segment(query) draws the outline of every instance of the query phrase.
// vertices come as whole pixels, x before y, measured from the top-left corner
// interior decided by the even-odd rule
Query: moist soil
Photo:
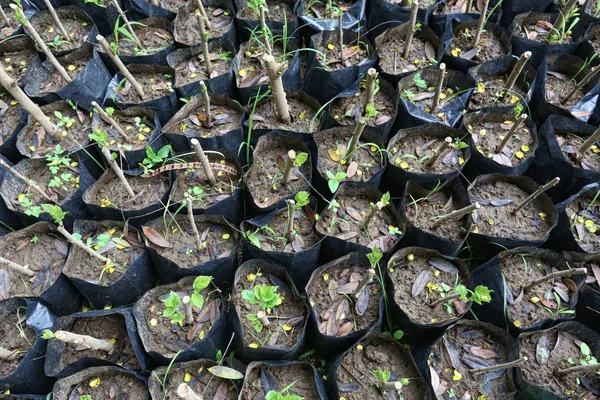
[[[231,68],[231,61],[232,53],[221,48],[213,42],[209,44],[209,57],[212,69],[212,72],[209,76],[206,71],[206,64],[204,61],[204,52],[192,57],[179,63],[175,68],[175,87],[182,87],[194,82],[204,81],[229,73]]]
[[[390,274],[394,285],[394,300],[400,309],[407,314],[412,322],[423,325],[436,324],[444,324],[458,319],[468,311],[470,304],[456,299],[452,300],[451,307],[447,308],[446,303],[440,303],[433,307],[427,305],[442,298],[440,294],[448,295],[452,288],[459,284],[465,284],[463,277],[458,275],[460,270],[452,264],[444,259],[423,254],[409,254],[405,259],[393,264]],[[434,264],[439,266],[444,270],[436,268]],[[443,291],[446,287],[450,291]]]
[[[396,140],[392,139],[394,142],[389,145],[391,163],[404,170],[411,173],[447,174],[454,171],[461,167],[465,160],[464,149],[457,150],[450,146],[442,153],[434,164],[430,166],[427,161],[432,157],[440,146],[444,138],[436,138],[423,134],[403,137]]]
[[[294,240],[290,242],[286,237],[288,220],[288,212],[286,208],[277,213],[273,217],[265,227],[254,226],[249,224],[250,229],[253,231],[259,229],[255,234],[261,245],[261,250],[266,251],[270,251],[292,253],[300,252],[314,246],[320,240],[313,229],[313,220],[314,212],[309,206],[305,206],[302,210],[294,210]],[[309,218],[305,212],[308,207]]]
[[[198,215],[195,220],[202,244],[200,253],[197,251],[195,237],[189,222],[188,216],[184,208],[181,213],[175,217],[175,222],[168,218],[169,232],[165,232],[165,227],[163,223],[157,224],[160,228],[154,232],[164,238],[170,245],[170,247],[159,247],[148,238],[148,245],[153,248],[162,256],[172,261],[182,268],[190,268],[206,262],[229,256],[236,245],[236,241],[233,230],[225,226],[206,222],[198,221]]]
[[[538,198],[527,205],[515,215],[511,213],[517,206],[527,198],[530,194],[517,186],[503,181],[481,184],[469,190],[469,196],[472,203],[479,202],[482,207],[472,213],[472,232],[493,237],[500,237],[515,240],[542,240],[550,228],[547,218],[546,211],[542,207],[542,201]]]
[[[139,232],[130,227],[127,235],[120,229],[115,226],[107,228],[98,225],[96,226],[91,226],[87,232],[79,232],[82,236],[82,240],[85,244],[88,238],[92,238],[92,248],[99,253],[110,259],[114,264],[114,272],[104,268],[103,263],[82,250],[74,247],[71,251],[75,253],[70,257],[69,262],[64,271],[64,273],[70,277],[78,278],[101,286],[109,286],[120,280],[134,261],[143,251],[143,246]],[[103,234],[110,236],[111,240],[106,246],[100,248],[98,244],[98,235]]]
[[[181,327],[178,323],[173,324],[170,317],[164,317],[165,304],[160,300],[166,300],[169,296],[169,291],[153,299],[146,313],[145,318],[148,325],[148,351],[154,351],[168,358],[174,357],[178,351],[187,349],[191,346],[201,341],[207,336],[223,310],[221,297],[218,290],[214,290],[211,285],[200,292],[204,300],[202,310],[192,305],[192,312],[195,319],[193,324],[188,324],[183,321]],[[195,292],[190,284],[187,288],[175,291],[181,299],[185,296],[190,296]],[[183,308],[183,303],[180,303],[180,312],[185,315]]]
[[[289,386],[294,385],[284,394],[289,395],[295,395],[305,399],[316,399],[320,398],[315,382],[315,375],[313,370],[308,363],[299,363],[299,364],[275,366],[271,365],[261,365],[251,369],[248,375],[246,376],[241,398],[248,399],[264,399],[266,394],[270,391],[280,391]],[[270,386],[274,384],[274,387]]]
[[[564,318],[566,314],[558,314],[554,315],[548,312],[548,308],[553,312],[563,309],[568,310],[574,308],[571,298],[575,293],[571,289],[577,290],[577,285],[568,277],[559,278],[541,283],[521,295],[522,288],[535,280],[543,277],[556,270],[551,263],[539,257],[529,254],[519,254],[501,253],[499,257],[500,263],[500,269],[505,279],[506,291],[506,319],[521,329],[525,329],[543,320],[550,319]],[[560,298],[560,303],[556,301],[556,297]]]
[[[170,185],[169,176],[161,174],[149,177],[126,175],[126,179],[136,195],[133,200],[129,195],[119,179],[111,169],[107,169],[102,178],[90,187],[86,193],[86,203],[115,208],[125,211],[134,211],[141,210],[152,205],[159,203],[169,189]]]
[[[479,63],[502,58],[507,55],[507,51],[502,44],[499,38],[494,35],[491,31],[483,31],[481,35],[479,45],[475,48],[474,43],[477,25],[478,21],[473,21],[471,24],[461,25],[454,32],[453,39],[447,53]]]
[[[575,336],[565,331],[561,331],[556,328],[538,331],[519,340],[521,357],[526,356],[527,360],[520,365],[520,370],[525,380],[554,394],[559,398],[578,399],[591,398],[596,397],[587,389],[600,386],[599,376],[593,373],[571,374],[562,379],[554,375],[556,371],[579,365],[585,358],[582,354],[581,347],[582,341]],[[541,358],[538,354],[538,346],[545,349],[550,356]],[[591,357],[599,357],[600,355],[591,353]],[[590,343],[586,343],[589,348]]]
[[[596,194],[592,192],[590,197],[585,195],[575,199],[568,204],[566,209],[566,213],[569,218],[569,222],[573,236],[580,247],[587,253],[600,253],[600,203],[597,199],[592,203]]]
[[[164,96],[168,96],[174,92],[172,77],[169,75],[162,73],[131,73],[141,86],[146,96],[144,102],[154,99],[160,98]],[[124,103],[140,103],[142,101],[136,91],[132,86],[129,80],[125,80],[122,87],[115,87],[112,89],[115,94],[121,97],[116,99],[116,101]]]
[[[368,228],[368,237],[364,232],[364,222],[369,213],[370,205],[375,200],[362,196],[337,196],[336,199],[339,204],[338,208],[329,207],[322,212],[316,226],[318,232],[322,235],[333,236],[337,238],[348,242],[370,247],[377,245],[383,253],[391,248],[399,239],[396,235],[390,234],[388,228],[394,224],[392,217],[386,207],[376,214]]]
[[[469,125],[467,128],[478,151],[485,156],[492,159],[499,164],[510,167],[514,167],[520,164],[530,156],[534,154],[537,147],[534,136],[525,123],[522,123],[509,140],[500,153],[496,151],[515,121],[514,120],[498,121],[493,121],[484,116],[474,125]]]
[[[367,182],[382,168],[381,161],[383,154],[374,146],[365,146],[364,142],[359,141],[350,161],[344,159],[346,154],[347,144],[350,143],[351,136],[344,137],[344,135],[336,134],[338,135],[316,135],[314,139],[317,145],[319,157],[317,166],[319,174],[326,178],[326,171],[334,173],[341,171],[347,173],[347,177],[341,180],[341,182],[349,181],[362,182]]]
[[[322,271],[321,276],[313,280],[307,289],[308,298],[315,312],[319,331],[323,335],[341,337],[374,326],[379,319],[379,305],[382,292],[381,287],[376,278],[372,279],[370,283],[364,288],[356,299],[354,293],[360,281],[366,276],[367,268],[360,265],[336,265]]]
[[[127,369],[132,370],[140,370],[140,366],[136,357],[130,340],[127,331],[125,319],[121,314],[114,314],[110,315],[88,318],[78,318],[71,326],[64,329],[76,334],[87,335],[99,339],[115,341],[116,350],[110,355],[106,351],[87,349],[78,350],[79,346],[67,343],[64,344],[64,349],[61,355],[61,363],[66,366],[84,358],[98,358],[107,360]]]
[[[263,348],[284,350],[289,349],[296,345],[303,331],[308,311],[302,299],[296,295],[286,283],[276,276],[258,271],[253,271],[245,277],[241,277],[235,284],[235,292],[233,298],[233,304],[241,325],[244,347]],[[270,322],[269,326],[263,326],[261,332],[257,332],[252,322],[246,316],[260,311],[260,306],[251,304],[243,299],[242,294],[243,290],[253,290],[254,285],[278,286],[276,293],[281,296],[282,302],[271,309],[271,313],[267,313]]]
[[[366,91],[366,83],[363,88],[361,83],[359,90],[355,95],[346,97],[338,98],[333,101],[330,108],[330,112],[333,118],[338,124],[346,126],[355,126],[363,115],[363,106],[365,101]],[[395,116],[394,101],[384,90],[381,89],[375,94],[373,103],[376,111],[376,115],[367,119],[367,125],[373,127],[381,125],[389,121]]]
[[[246,176],[246,184],[254,199],[254,203],[259,207],[264,208],[276,203],[283,198],[293,195],[304,189],[307,185],[307,180],[310,180],[312,173],[310,158],[302,165],[298,168],[293,168],[290,181],[286,184],[283,181],[283,174],[285,162],[280,162],[282,158],[287,160],[287,154],[289,150],[294,150],[298,154],[304,150],[300,148],[294,149],[285,143],[288,141],[284,138],[276,138],[265,150],[266,155],[261,152],[255,152],[253,162]]]
[[[11,269],[2,267],[0,271],[0,301],[13,297],[38,297],[56,281],[60,274],[68,252],[68,243],[58,234],[43,232],[26,235],[20,230],[2,238],[0,242],[0,256],[23,266],[27,265],[29,270],[34,271],[37,275],[31,278],[17,273]]]
[[[197,17],[195,16],[196,6],[195,4],[188,6],[180,11],[174,21],[174,27],[178,42],[188,45],[195,45],[203,41],[203,39],[200,33]],[[204,6],[209,21],[211,25],[212,29],[207,31],[211,40],[222,36],[230,30],[233,20],[234,12],[220,8],[208,7]]]
[[[17,80],[18,84],[23,86],[22,78],[38,54],[33,47],[28,47],[15,52],[5,52],[0,54],[0,58],[4,60],[5,69],[13,79]],[[0,31],[0,37],[1,35],[1,29]],[[9,12],[5,9],[7,13]]]
[[[316,113],[311,106],[298,99],[293,97],[288,94],[287,99],[291,120],[291,124],[285,125],[278,120],[274,102],[271,97],[266,101],[261,103],[256,107],[254,115],[251,117],[254,123],[252,129],[278,129],[295,132],[306,133],[313,133],[317,131],[319,127],[319,119],[315,117]]]
[[[233,130],[240,128],[240,121],[243,111],[239,111],[224,105],[215,104],[215,101],[211,101],[210,105],[211,121],[211,125],[208,129],[203,123],[206,119],[204,101],[202,100],[201,105],[190,113],[179,122],[178,129],[167,130],[166,132],[173,133],[182,133],[187,136],[194,137],[208,138],[221,136]],[[174,122],[170,121],[169,126]]]
[[[52,45],[48,46],[52,53],[72,51],[81,47],[87,41],[89,34],[93,27],[93,23],[76,17],[70,12],[67,17],[60,9],[57,9],[58,16],[64,28],[69,34],[69,41],[56,46]],[[32,25],[46,44],[52,43],[57,39],[62,42],[64,40],[61,32],[55,24],[48,10],[38,11],[39,15],[34,20],[30,21]]]
[[[70,395],[69,399],[78,399],[84,395],[90,395],[94,399],[112,399],[147,400],[148,396],[148,392],[147,385],[134,375],[114,371],[109,373],[101,373],[97,375],[90,376],[83,382],[76,385]],[[89,384],[98,378],[100,384],[93,387]]]
[[[35,331],[26,325],[26,307],[20,307],[17,309],[1,317],[0,330],[0,347],[12,351],[19,351],[18,357],[13,361],[3,360],[0,361],[0,377],[6,377],[13,373],[23,358],[25,358],[32,347],[36,339]]]
[[[236,83],[238,88],[244,88],[256,86],[268,82],[267,69],[262,67],[262,58],[266,51],[264,46],[253,40],[252,46],[250,42],[242,43],[236,56],[238,61],[237,73],[236,78]],[[272,46],[273,56],[277,62],[283,62],[282,58],[284,54],[283,45],[280,40]],[[286,54],[286,61],[291,62],[293,54]],[[287,70],[287,66],[282,71],[282,75]]]
[[[124,151],[132,151],[146,148],[149,144],[150,135],[155,127],[154,122],[143,115],[135,116],[122,115],[121,111],[115,109],[112,117],[127,135],[127,139],[121,135],[100,115],[93,120],[92,131],[98,128],[102,129],[109,134],[108,144],[111,151],[119,152]],[[140,119],[136,123],[136,118]],[[138,167],[133,165],[130,167]]]
[[[46,81],[42,83],[39,90],[39,94],[55,93],[56,92],[69,84],[64,79],[61,74],[52,67],[51,66],[52,73],[48,77]],[[73,80],[75,80],[91,59],[82,58],[71,63],[60,62],[62,60],[58,60],[61,65],[63,66],[69,77]]]
[[[587,138],[581,138],[568,133],[557,132],[555,135],[557,141],[565,158],[569,163],[575,167],[595,171],[600,171],[600,146],[596,145],[592,145],[585,153],[578,155],[577,150]]]
[[[423,88],[419,87],[414,84],[405,85],[400,94],[401,98],[416,105],[421,110],[435,117],[443,123],[445,123],[446,119],[445,113],[440,111],[445,106],[456,98],[458,90],[457,88],[454,89],[449,87],[443,86],[440,96],[440,100],[436,111],[432,111],[433,101],[435,94],[435,86],[429,86],[430,82],[427,82],[428,88]]]
[[[283,2],[277,2],[273,1],[269,3],[268,7],[265,11],[265,19],[268,21],[272,21],[283,22],[286,18],[289,22],[295,19],[294,13],[291,7]],[[238,13],[237,18],[247,20],[260,20],[260,16],[255,14],[254,10],[249,7],[243,7]]]
[[[166,367],[161,367],[153,372],[150,379],[153,388],[152,393],[158,394],[152,398],[167,400],[180,400],[181,398],[176,395],[176,389],[179,384],[186,381],[187,377],[191,377],[190,381],[185,383],[197,394],[203,394],[204,398],[218,400],[234,400],[238,399],[238,390],[230,381],[217,377],[209,372],[207,369],[218,364],[209,360],[199,360],[199,361],[188,363],[178,368],[171,368],[165,376]],[[158,379],[162,380],[166,378],[166,382],[164,386],[168,389],[166,395]]]
[[[377,337],[361,341],[358,346],[353,346],[344,356],[336,372],[336,380],[341,396],[348,400],[381,399],[396,399],[400,396],[395,393],[384,397],[377,387],[379,380],[372,375],[371,371],[390,369],[391,374],[390,381],[396,381],[405,378],[415,378],[421,376],[407,353],[402,352],[399,348]],[[411,381],[401,389],[400,395],[406,399],[423,399],[428,397],[427,386],[419,378],[419,382]]]
[[[323,67],[326,71],[333,71],[349,67],[361,65],[369,60],[369,53],[363,42],[355,40],[351,44],[344,43],[343,54],[343,63],[340,58],[339,39],[338,40],[339,33],[336,29],[336,35],[331,35],[330,40],[331,42],[322,47],[317,48],[318,53],[315,57],[321,64],[326,63]],[[326,56],[325,61],[321,54],[325,54]]]
[[[438,218],[461,208],[457,206],[453,203],[452,194],[448,194],[443,191],[437,191],[420,201],[418,200],[423,197],[419,193],[412,193],[408,192],[405,196],[405,207],[404,212],[409,221],[414,227],[431,234],[448,240],[455,243],[459,243],[463,241],[469,229],[469,215],[465,215],[459,219],[454,218],[441,222],[438,226],[434,228],[434,224]],[[421,188],[416,188],[418,192],[429,192]]]
[[[525,101],[528,90],[518,79],[508,95],[503,96],[506,81],[511,70],[506,74],[500,75],[479,75],[476,79],[478,88],[474,91],[470,101],[471,108],[476,109],[488,107],[514,106],[518,103]]]
[[[577,86],[577,83],[571,78],[555,72],[549,72],[547,75],[546,86],[545,84],[546,99],[548,102],[558,107],[565,109],[570,109],[573,107],[585,96],[586,92],[585,88],[582,90],[578,90],[565,104],[564,100],[569,93]]]
[[[548,43],[549,37],[553,31],[552,24],[555,18],[556,14],[545,14],[540,21],[528,21],[522,25],[518,24],[515,28],[513,34],[520,37],[536,41],[542,43]],[[572,39],[569,35],[565,35],[562,44],[574,43]],[[571,26],[572,20],[566,21],[565,27]],[[558,44],[556,41],[551,44]]]
[[[141,50],[136,42],[130,40],[120,36],[118,43],[117,55],[121,57],[126,56],[145,56],[157,53],[174,43],[171,33],[163,29],[150,26],[131,25],[138,39],[142,45]],[[115,40],[114,35],[110,35],[107,40],[110,44]]]
[[[410,72],[433,66],[436,53],[435,48],[431,42],[422,37],[418,30],[414,36],[410,47],[408,59],[404,60],[403,56],[405,41],[398,36],[392,37],[378,47],[379,65],[383,72],[393,75]],[[401,36],[406,36],[403,32]]]
[[[494,336],[482,329],[473,328],[469,326],[454,326],[439,339],[433,347],[429,359],[429,370],[431,375],[437,374],[440,382],[436,393],[447,393],[451,388],[454,392],[457,399],[470,398],[475,399],[488,397],[497,399],[509,397],[508,391],[511,386],[512,368],[479,374],[474,374],[468,371],[494,365],[509,362],[504,343],[500,343]],[[463,377],[459,380],[453,380],[454,371],[458,371]]]
[[[2,131],[0,135],[0,146],[5,142],[3,141],[8,140],[20,122],[20,115],[17,101],[15,100],[7,93],[0,91],[0,120],[2,124]]]

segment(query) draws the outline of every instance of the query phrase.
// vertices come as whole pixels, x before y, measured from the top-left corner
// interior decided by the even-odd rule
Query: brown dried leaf
[[[472,354],[480,358],[486,359],[490,359],[497,358],[498,354],[494,351],[490,349],[485,349],[481,347],[477,346],[471,346],[469,350]]]
[[[361,316],[365,313],[368,307],[370,295],[370,292],[368,288],[365,288],[365,289],[361,291],[356,300],[355,306],[355,310],[358,315]]]
[[[364,218],[358,210],[350,206],[347,206],[346,208],[346,212],[355,220],[358,222],[363,222],[364,220]]]
[[[345,336],[352,332],[353,327],[353,323],[351,322],[347,322],[341,326],[338,331],[336,335],[338,337]]]
[[[428,281],[430,280],[432,276],[431,272],[427,269],[421,272],[417,277],[414,282],[412,288],[412,296],[415,297],[419,296],[426,286]]]
[[[435,51],[434,45],[429,41],[428,40],[425,44],[425,54],[429,61],[434,61],[436,56]]]
[[[349,294],[353,292],[357,287],[358,286],[358,282],[350,282],[340,286],[335,291],[339,294]]]
[[[329,149],[328,148],[328,153],[330,158],[335,162],[339,162],[340,158],[339,154],[335,151],[337,150]]]
[[[599,284],[600,286],[600,267],[597,265],[591,265],[591,269],[594,276]],[[572,290],[568,283],[565,281],[568,279],[562,279],[572,292],[575,290]],[[574,283],[571,279],[571,281],[574,285]],[[576,289],[576,284],[575,287]]]
[[[151,242],[156,245],[160,247],[166,248],[171,247],[170,243],[159,233],[153,228],[145,226],[142,226],[142,230],[146,238]]]
[[[346,170],[347,176],[348,178],[352,178],[356,173],[358,168],[358,164],[356,161],[352,161],[348,167],[347,172]]]
[[[554,286],[556,287],[553,287],[554,290],[558,295],[564,302],[568,302],[569,300],[569,296],[564,289]]]
[[[359,234],[358,232],[348,231],[347,232],[343,232],[336,235],[334,236],[337,238],[343,240],[347,240],[351,239],[355,237]]]
[[[427,262],[434,267],[441,271],[452,274],[457,275],[459,272],[458,268],[453,265],[453,264],[446,260],[438,257],[433,257],[435,258],[428,259]]]
[[[57,238],[58,239],[54,239],[54,246],[55,248],[61,255],[66,256],[67,256],[68,252],[68,245],[66,241],[62,240]]]
[[[329,285],[328,287],[330,298],[335,301],[336,300],[339,298],[339,294],[336,291],[339,286],[338,285],[337,281],[330,279],[329,281]]]

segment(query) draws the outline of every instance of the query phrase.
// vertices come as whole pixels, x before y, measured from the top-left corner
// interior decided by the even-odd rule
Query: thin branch
[[[3,160],[0,159],[0,165],[8,170],[16,177],[25,183],[31,188],[41,195],[45,200],[52,203],[56,203],[49,195],[36,184],[36,182],[26,177],[17,171]]]
[[[595,372],[600,371],[600,363],[595,363],[597,364],[592,364],[580,365],[556,371],[555,374],[556,376],[563,377],[575,373],[584,373]]]
[[[385,206],[383,202],[382,201],[378,201],[375,205],[373,205],[368,215],[363,224],[366,230],[367,229],[378,212],[382,210]]]
[[[55,23],[58,27],[65,40],[70,40],[70,36],[69,34],[63,25],[58,16],[55,9],[52,5],[50,1],[51,0],[44,0],[44,2],[47,8],[51,15],[51,16]]]
[[[502,153],[503,150],[508,143],[512,136],[516,133],[519,128],[525,121],[528,117],[527,114],[523,114],[515,121],[514,121],[509,131],[497,148],[495,153]]]
[[[437,78],[434,96],[432,101],[431,112],[434,113],[437,111],[440,101],[442,91],[444,82],[444,79],[446,71],[446,67],[445,63],[441,63],[437,72]]]
[[[119,4],[117,0],[113,0],[112,3],[120,17],[124,22],[126,26],[127,29],[131,35],[138,46],[143,49],[144,47],[142,43],[138,38],[134,30],[131,25],[129,20],[126,15],[123,11]]]
[[[366,287],[373,279],[375,275],[375,269],[371,268],[369,268],[363,277],[354,291],[353,290],[352,296],[356,299]]]
[[[118,134],[122,136],[125,140],[129,140],[128,136],[125,132],[115,120],[97,103],[97,102],[93,101],[91,103],[94,108],[99,112],[104,119],[108,121],[112,128],[116,130]]]
[[[196,138],[191,138],[191,145],[203,167],[203,169],[211,186],[216,187],[217,181],[212,170],[208,159],[204,152],[200,143]]]
[[[441,298],[437,300],[432,303],[428,304],[430,306],[429,307],[433,308],[442,303],[445,303],[451,300],[457,299],[460,298],[460,294],[458,293],[454,293],[452,294]]]
[[[594,133],[588,137],[588,139],[578,148],[577,153],[581,155],[585,153],[591,146],[599,140],[600,140],[600,127],[598,127]]]
[[[12,26],[11,20],[9,19],[4,10],[1,5],[0,7],[0,15],[2,19],[7,26],[7,27],[11,28]]]
[[[343,13],[340,11],[338,15],[338,34],[340,57],[341,62],[342,66],[343,66],[345,62],[343,50],[344,48],[344,40],[343,23],[342,18],[343,20]]]
[[[117,177],[131,198],[134,198],[136,195],[126,178],[122,170],[117,163],[113,158],[109,149],[103,146],[100,146],[102,154]]]
[[[211,31],[213,29],[211,24],[208,18],[206,11],[202,2],[202,0],[196,0],[196,4],[201,13],[205,20],[207,30]]]
[[[597,76],[600,71],[600,66],[596,66],[592,68],[586,75],[572,90],[562,101],[563,104],[566,104],[579,90],[583,90],[584,86],[586,85]]]
[[[525,51],[519,58],[511,72],[507,80],[506,84],[504,88],[504,92],[503,99],[506,99],[510,94],[518,78],[521,74],[527,62],[530,58],[532,53],[529,51]]]
[[[410,54],[410,50],[412,45],[412,41],[416,30],[415,28],[418,14],[419,4],[418,0],[412,0],[410,8],[410,15],[409,24],[407,28],[406,36],[404,45],[403,58],[406,60],[408,60]]]
[[[212,65],[210,58],[210,54],[208,41],[209,39],[209,35],[206,31],[205,24],[205,20],[203,16],[199,13],[195,13],[200,32],[202,39],[202,46],[205,66],[208,77],[210,78],[213,72]]]
[[[458,218],[471,213],[482,207],[479,203],[474,203],[460,209],[455,210],[451,212],[436,219],[432,226],[433,229],[437,228],[442,222]]]
[[[271,42],[271,40],[268,34],[269,30],[266,24],[265,11],[265,7],[264,5],[260,5],[260,17],[261,27],[264,38],[264,43],[268,54],[272,55],[273,53]]]
[[[131,84],[136,91],[141,100],[145,100],[146,96],[142,87],[133,76],[126,67],[117,55],[113,53],[113,52],[109,44],[106,40],[102,35],[97,35],[96,38],[106,53],[111,59],[121,73]]]
[[[37,276],[35,272],[21,265],[7,259],[3,257],[0,257],[0,266],[4,266],[10,269],[16,273],[28,276],[28,277],[32,277]]]
[[[476,31],[474,42],[474,47],[476,47],[480,44],[481,35],[484,29],[486,22],[486,15],[489,5],[489,0],[483,0],[483,3],[482,10],[480,10],[480,15],[477,26]]]
[[[430,167],[434,166],[437,161],[442,154],[448,149],[452,143],[452,138],[450,137],[446,137],[441,143],[438,149],[434,150],[434,153],[428,161],[427,164]]]
[[[576,5],[579,0],[569,0],[565,6],[558,12],[558,16],[553,25],[550,32],[562,32],[567,18],[571,13],[571,12]],[[552,35],[548,35],[548,39],[551,41]]]
[[[515,214],[523,208],[533,201],[542,193],[551,188],[555,186],[560,182],[560,178],[556,177],[548,183],[544,185],[539,188],[515,208],[512,212],[512,214]]]
[[[202,248],[202,242],[198,231],[193,212],[193,204],[192,200],[188,198],[186,201],[187,209],[188,220],[194,236],[196,244],[196,250],[199,254]]]
[[[187,295],[182,298],[182,301],[184,310],[185,322],[186,324],[191,325],[194,323],[194,319],[193,314],[191,300],[190,296]]]
[[[204,81],[200,81],[199,83],[202,95],[203,95],[205,114],[205,120],[203,123],[205,127],[210,128],[212,122],[210,109],[211,105],[210,94],[209,96],[208,91]]]
[[[368,105],[374,102],[375,88],[375,84],[378,77],[378,74],[374,68],[370,68],[367,72],[366,82],[366,86],[365,99],[363,106],[363,112],[365,112]]]
[[[111,352],[115,349],[115,345],[108,340],[98,339],[88,335],[82,335],[67,331],[57,330],[54,334],[55,338],[60,341],[80,346],[81,345],[88,347],[89,349],[101,351]]]
[[[295,151],[293,150],[289,150],[287,154],[287,158],[285,162],[285,165],[283,175],[283,183],[286,184],[290,182],[292,174],[293,166],[297,155]]]
[[[362,117],[359,120],[350,140],[350,141],[346,150],[345,159],[346,163],[349,164],[357,146],[361,136],[367,124],[366,118]]]
[[[89,255],[95,258],[103,263],[103,264],[110,265],[111,263],[110,259],[101,255],[70,234],[62,225],[59,225],[57,229],[67,240],[70,243],[78,247]]]
[[[554,272],[537,279],[523,287],[523,291],[527,292],[532,289],[536,286],[542,283],[561,277],[568,277],[574,275],[583,275],[587,274],[587,268],[577,268],[575,269],[570,269],[559,271]]]
[[[525,357],[520,358],[520,359],[506,363],[498,364],[487,367],[475,369],[471,369],[468,371],[475,375],[479,374],[492,371],[496,371],[501,369],[505,369],[517,366],[522,363],[528,360],[528,359],[529,358]]]
[[[294,239],[294,211],[295,201],[291,199],[290,199],[286,201],[287,207],[288,219],[286,231],[286,236],[289,242],[292,242]]]

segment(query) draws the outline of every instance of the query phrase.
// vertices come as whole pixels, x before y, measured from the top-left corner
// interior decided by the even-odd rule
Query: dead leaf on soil
[[[170,243],[160,234],[153,228],[145,226],[142,226],[142,230],[146,238],[154,244],[160,247],[166,248],[171,247]]]
[[[536,348],[536,361],[541,365],[545,364],[548,360],[550,355],[550,341],[546,335],[542,335],[538,341]]]
[[[446,260],[441,258],[436,257],[427,260],[428,263],[439,270],[448,273],[455,275],[459,273],[458,268],[453,265],[453,264]]]
[[[419,296],[426,286],[428,281],[430,280],[432,275],[430,271],[427,269],[421,272],[416,278],[411,291],[413,297],[415,297]]]
[[[469,350],[472,354],[480,358],[487,359],[491,359],[498,358],[498,354],[494,351],[490,349],[486,349],[478,346],[471,346]]]

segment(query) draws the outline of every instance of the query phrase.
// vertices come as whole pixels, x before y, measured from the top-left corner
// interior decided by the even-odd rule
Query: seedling
[[[212,280],[212,276],[199,276],[194,279],[193,286],[193,293],[189,296],[184,296],[181,300],[177,293],[173,291],[170,291],[168,298],[162,301],[165,307],[162,316],[169,318],[172,324],[178,324],[181,326],[194,323],[193,306],[201,310],[205,303],[205,299],[201,292],[209,286]]]
[[[56,35],[53,40],[53,41],[45,43],[49,46],[55,49],[55,50],[59,48],[61,45],[65,44],[69,44],[70,42],[66,40],[61,39],[59,35]]]
[[[309,199],[310,195],[307,191],[302,191],[297,193],[294,200],[287,200],[287,208],[288,220],[287,224],[286,235],[289,242],[293,241],[295,237],[294,224],[295,216],[294,214],[296,210],[300,210],[303,207],[309,204]]]
[[[169,155],[172,151],[171,145],[166,145],[159,149],[156,153],[149,145],[146,149],[146,157],[142,161],[141,167],[144,169],[144,174],[149,174],[155,171],[152,169],[158,164],[164,164],[167,160]]]
[[[391,193],[387,192],[381,196],[381,200],[374,204],[372,202],[370,206],[370,211],[365,220],[363,226],[363,227],[367,232],[370,225],[375,217],[377,213],[390,204],[390,194]]]
[[[446,307],[451,314],[451,304],[452,300],[457,299],[465,303],[474,302],[480,305],[484,303],[488,303],[492,300],[491,294],[493,291],[482,285],[477,286],[474,290],[469,290],[466,286],[459,284],[445,296],[428,305],[433,308],[439,304],[443,303],[447,303]]]
[[[296,381],[295,381],[283,389],[279,391],[270,390],[265,396],[265,400],[305,400],[301,396],[290,393],[286,394],[283,394],[287,392],[295,385]]]
[[[123,11],[118,1],[112,0],[111,3],[115,8],[118,14],[119,14],[119,18],[123,21],[125,25],[127,30],[121,29],[120,32],[129,37],[129,39],[133,41],[140,49],[143,49],[143,46],[141,42],[137,37],[135,32],[132,27],[132,25]],[[115,39],[118,43],[117,31],[119,28],[119,20],[117,19],[115,26]]]
[[[518,78],[521,74],[524,68],[532,53],[529,51],[525,51],[519,58],[512,70],[507,80],[503,91],[502,98],[505,99],[509,96]]]
[[[272,308],[282,303],[283,299],[278,292],[278,287],[269,285],[262,283],[264,284],[255,285],[253,290],[243,290],[241,294],[243,299],[250,304],[258,306],[259,310],[256,314],[246,314],[246,318],[251,321],[254,325],[256,332],[260,333],[265,326],[269,326],[270,324],[267,314]]]
[[[403,52],[403,57],[405,60],[409,60],[410,50],[412,46],[412,42],[415,33],[417,29],[416,25],[417,16],[418,14],[419,4],[418,0],[412,0],[410,3],[410,13],[409,24],[407,29]]]
[[[542,186],[529,196],[515,208],[512,212],[513,215],[516,215],[519,211],[532,202],[542,193],[551,188],[555,186],[560,182],[560,178],[556,177],[547,184]]]
[[[331,171],[326,171],[326,173],[328,180],[328,186],[331,192],[331,193],[335,193],[338,189],[341,182],[344,179],[348,176],[346,172],[338,172],[334,175]]]
[[[289,150],[287,154],[287,159],[285,160],[285,164],[283,174],[283,183],[288,185],[292,177],[292,173],[294,168],[298,168],[302,166],[308,159],[308,153],[302,152],[297,153],[293,150]]]
[[[115,344],[109,340],[100,339],[87,335],[83,335],[71,332],[70,331],[58,330],[54,332],[46,328],[42,333],[42,338],[46,340],[51,340],[53,339],[58,340],[64,343],[75,345],[78,350],[85,350],[89,349],[97,351],[104,351],[111,355],[116,349]]]
[[[558,16],[551,28],[553,34],[548,35],[548,43],[562,43],[565,37],[570,34],[575,25],[579,22],[578,13],[579,9],[575,7],[577,6],[578,0],[569,0],[559,12]],[[565,29],[567,21],[571,20],[574,17],[576,17],[571,24],[568,29]]]
[[[572,89],[562,101],[563,104],[566,104],[578,91],[583,90],[584,86],[593,80],[600,72],[600,66],[597,66],[590,69],[590,70],[583,79],[582,78],[578,84]]]
[[[555,375],[559,377],[564,377],[571,374],[578,373],[587,373],[591,372],[600,373],[600,364],[596,358],[592,355],[589,346],[585,342],[581,342],[579,346],[582,356],[579,361],[581,365],[560,370],[556,371]],[[573,360],[569,359],[570,363]]]

